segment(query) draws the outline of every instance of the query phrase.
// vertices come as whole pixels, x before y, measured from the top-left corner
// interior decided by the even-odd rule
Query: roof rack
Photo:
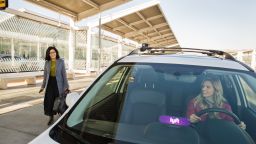
[[[134,50],[130,53],[128,55],[138,54],[149,55],[157,55],[172,54],[182,52],[180,53],[187,52],[197,53],[206,54],[207,56],[211,56],[226,59],[231,60],[237,62],[245,67],[249,70],[253,72],[255,71],[250,67],[242,62],[241,62],[237,60],[230,54],[226,52],[218,50],[199,49],[195,48],[180,48],[174,47],[170,48],[162,47],[148,47],[148,44],[142,44],[142,47]]]
[[[218,57],[222,56],[222,58],[236,61],[236,59],[231,55],[230,54],[223,51],[217,50],[198,49],[194,48],[180,48],[174,47],[170,48],[160,47],[153,47],[141,46],[143,47],[134,50],[130,53],[127,55],[139,54],[143,54],[148,55],[146,54],[153,55],[157,55],[175,53],[179,53],[187,52],[198,53],[205,54],[209,56],[214,56]]]

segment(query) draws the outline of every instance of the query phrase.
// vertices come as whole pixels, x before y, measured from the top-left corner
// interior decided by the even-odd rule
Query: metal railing
[[[45,61],[44,59],[31,58],[27,59],[17,59],[5,58],[1,58],[0,61],[0,73],[8,73],[21,72],[25,72],[40,71],[44,69],[44,65]]]
[[[74,69],[79,70],[86,70],[86,61],[84,60],[79,59],[75,59],[74,62]]]
[[[45,60],[40,58],[41,59],[33,58],[25,59],[21,58],[17,58],[12,60],[11,58],[0,58],[0,73],[9,73],[28,72],[32,72],[45,70],[44,69]],[[84,59],[75,59],[73,65],[74,63],[74,69],[77,70],[87,70],[86,67],[86,60]],[[108,61],[104,63],[103,62],[102,67],[106,67],[110,65],[112,62],[110,61]],[[96,61],[92,61],[92,62],[97,69],[98,66],[98,62]],[[68,63],[68,59],[67,61],[66,59],[65,64],[66,69],[68,69],[69,68]]]

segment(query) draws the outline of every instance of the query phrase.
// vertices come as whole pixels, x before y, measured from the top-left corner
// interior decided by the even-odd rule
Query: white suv
[[[174,48],[157,48],[143,47],[118,60],[113,64],[102,74],[97,79],[85,92],[81,93],[79,100],[67,110],[65,114],[51,127],[31,142],[37,144],[42,143],[58,143],[71,144],[75,143],[84,144],[132,144],[136,143],[145,144],[226,144],[230,143],[235,144],[254,144],[256,140],[256,76],[253,70],[244,64],[236,60],[230,55],[222,51],[210,50]],[[187,115],[188,103],[201,93],[202,81],[209,76],[213,76],[219,79],[222,85],[224,97],[232,109],[232,112],[213,107],[195,114],[205,116],[213,114],[226,114],[234,120],[230,121],[216,118],[207,118],[206,120],[195,123],[191,123]],[[239,128],[240,120],[246,124],[246,130]],[[72,99],[69,94],[68,99]],[[190,54],[195,53],[200,55]]]

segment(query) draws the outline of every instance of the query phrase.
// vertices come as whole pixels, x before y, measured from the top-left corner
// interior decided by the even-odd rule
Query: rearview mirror
[[[66,103],[69,107],[76,103],[77,99],[78,100],[80,96],[77,92],[74,92],[67,94],[66,99]]]

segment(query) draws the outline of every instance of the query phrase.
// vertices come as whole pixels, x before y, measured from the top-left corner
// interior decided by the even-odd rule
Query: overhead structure
[[[78,21],[83,19],[84,18],[94,15],[98,13],[122,4],[127,2],[131,0],[25,0],[33,3],[47,8],[52,10],[69,16]]]
[[[119,17],[118,16],[111,20],[107,22],[103,23],[102,28],[106,30],[114,33],[126,38],[136,41],[140,43],[148,43],[151,47],[158,46],[163,46],[178,45],[178,43],[174,34],[163,13],[160,7],[159,3],[152,5],[142,9],[138,9],[138,8],[128,12],[124,15]]]

